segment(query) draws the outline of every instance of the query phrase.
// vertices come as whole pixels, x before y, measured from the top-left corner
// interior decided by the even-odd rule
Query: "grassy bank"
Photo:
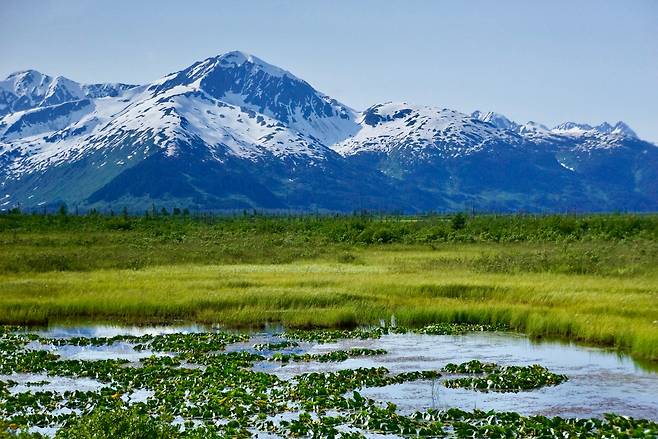
[[[157,217],[145,218],[0,215],[0,322],[7,324],[40,324],[75,320],[143,322],[168,322],[186,320],[240,326],[254,326],[275,322],[294,327],[342,327],[376,323],[395,315],[400,324],[414,326],[441,321],[503,323],[534,336],[554,336],[623,349],[638,358],[658,360],[658,220],[655,216],[529,217],[480,217],[460,219],[453,217],[399,218],[348,217],[332,218],[277,218],[257,217],[231,218]]]

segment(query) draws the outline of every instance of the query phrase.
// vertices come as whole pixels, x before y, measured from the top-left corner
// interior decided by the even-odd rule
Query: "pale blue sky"
[[[498,111],[519,122],[533,120],[552,125],[567,120],[590,123],[626,121],[643,137],[658,143],[658,0],[613,1],[347,1],[168,1],[3,0],[0,4],[0,77],[20,69],[33,68],[55,76],[60,74],[82,82],[118,81],[144,83],[187,66],[195,61],[230,50],[243,50],[295,73],[320,90],[357,109],[388,100],[427,104],[469,112],[476,109]]]

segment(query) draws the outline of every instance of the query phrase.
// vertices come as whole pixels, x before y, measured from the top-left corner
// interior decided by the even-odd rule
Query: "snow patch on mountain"
[[[23,110],[41,106],[54,105],[74,100],[78,100],[86,97],[79,84],[67,78],[60,76],[54,78],[34,70],[27,70],[10,74],[5,81],[0,81],[0,87],[7,95],[12,102],[8,102],[9,106],[16,110]]]
[[[302,81],[300,79],[288,71],[268,63],[253,55],[240,51],[232,51],[223,54],[215,58],[216,62],[221,65],[238,67],[247,64],[252,68],[263,71],[269,75],[277,77],[289,76],[289,77],[298,81]]]
[[[12,93],[18,97],[26,97],[31,98],[32,96],[43,98],[49,89],[52,82],[52,78],[35,70],[27,70],[23,71],[19,71],[11,74],[3,81],[0,81],[0,89]]]
[[[357,134],[334,146],[335,150],[346,156],[367,152],[391,153],[393,151],[402,149],[419,156],[436,153],[446,157],[454,158],[475,153],[493,142],[502,141],[512,144],[518,144],[521,138],[510,131],[502,130],[490,123],[453,110],[389,102],[371,107],[362,113],[357,120],[362,127]]]
[[[574,137],[583,136],[608,135],[637,138],[636,134],[628,125],[621,121],[619,121],[614,126],[606,122],[601,123],[600,125],[594,126],[572,122],[565,122],[554,127],[551,132],[555,134],[565,135]]]
[[[93,108],[93,103],[88,99],[84,99],[64,103],[47,107],[40,107],[10,114],[0,119],[0,140],[5,141],[9,141],[20,138],[30,137],[38,134],[60,130],[74,123]]]
[[[517,131],[520,127],[520,125],[512,121],[505,116],[499,113],[491,112],[482,112],[478,110],[472,113],[471,117],[491,124],[495,127],[512,131]]]
[[[117,96],[126,90],[137,87],[133,85],[119,83],[109,84],[100,83],[87,85],[78,83],[62,76],[52,77],[34,70],[26,70],[10,74],[6,79],[0,82],[0,116],[12,112],[29,110],[34,108],[51,106],[86,98],[101,98],[111,96]]]
[[[488,123],[498,128],[516,133],[531,142],[542,144],[553,143],[577,142],[579,149],[606,148],[613,148],[619,146],[626,138],[637,138],[636,134],[628,125],[621,121],[613,125],[606,122],[593,126],[588,124],[572,122],[564,122],[550,129],[545,125],[532,121],[522,124],[513,121],[500,113],[475,111],[470,115],[475,119]]]
[[[106,150],[119,146],[128,147],[124,155],[129,159],[138,154],[154,153],[153,147],[161,149],[169,156],[177,156],[180,147],[198,140],[205,144],[214,160],[223,161],[228,155],[253,161],[273,157],[280,159],[296,158],[315,164],[322,162],[333,152],[318,140],[266,115],[216,99],[193,85],[177,85],[157,93],[152,93],[149,86],[130,88],[118,96],[92,100],[83,100],[11,114],[0,120],[0,158],[11,155],[17,157],[9,167],[8,172],[15,176],[78,160],[90,152]],[[63,113],[58,118],[42,117],[42,123],[33,125],[23,123],[28,116],[57,112]],[[9,132],[21,122],[21,130],[14,129],[15,135]],[[127,160],[118,160],[115,165],[124,165]],[[67,113],[61,107],[71,107]],[[98,166],[107,166],[105,161]],[[86,104],[77,108],[79,103]]]
[[[7,173],[15,177],[29,173],[42,171],[49,167],[73,162],[83,157],[86,152],[93,149],[107,148],[112,145],[97,144],[93,135],[109,124],[114,116],[125,108],[128,104],[115,99],[95,99],[90,106],[85,106],[78,111],[71,111],[60,119],[62,123],[47,127],[54,130],[44,132],[42,129],[17,139],[11,139],[6,135],[0,139],[0,161],[3,155],[16,157],[8,167]],[[32,110],[26,114],[38,114],[45,110],[50,111],[54,107],[47,107],[43,109]]]
[[[86,96],[90,98],[94,98],[115,97],[119,95],[128,90],[138,87],[137,85],[128,84],[122,83],[97,83],[95,84],[85,84],[81,86]]]
[[[320,160],[326,155],[327,148],[298,132],[291,130],[280,122],[261,114],[251,111],[245,111],[241,108],[216,99],[200,90],[190,87],[177,86],[166,92],[139,101],[117,116],[110,126],[104,128],[101,133],[107,136],[113,136],[116,132],[124,129],[132,133],[139,133],[136,139],[142,143],[156,132],[155,144],[159,145],[177,140],[192,141],[194,137],[201,139],[215,154],[215,158],[221,161],[222,154],[227,153],[241,158],[254,159],[272,154],[277,157],[302,156]],[[174,154],[175,150],[168,150],[168,154]]]
[[[569,166],[565,163],[561,161],[558,160],[558,163],[564,168],[572,172],[575,172],[575,169],[573,167]]]
[[[356,111],[317,91],[306,82],[298,78],[289,72],[271,65],[256,57],[240,52],[230,52],[194,64],[188,68],[165,77],[149,86],[149,90],[157,94],[177,86],[184,86],[204,92],[213,97],[227,103],[274,118],[292,129],[314,138],[321,143],[328,146],[340,141],[355,133],[359,127],[355,121]]]

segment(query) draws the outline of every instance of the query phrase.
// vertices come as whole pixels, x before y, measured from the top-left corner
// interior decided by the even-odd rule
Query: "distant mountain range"
[[[200,62],[148,84],[80,84],[64,77],[52,77],[33,70],[17,72],[0,82],[0,209],[55,209],[62,204],[84,208],[142,211],[153,206],[206,210],[338,211],[375,210],[412,212],[469,210],[506,212],[515,211],[658,211],[658,146],[642,140],[624,123],[591,125],[567,122],[552,128],[533,122],[520,124],[494,112],[464,114],[450,109],[386,102],[358,112],[312,88],[307,82],[254,56],[239,52],[229,52]]]

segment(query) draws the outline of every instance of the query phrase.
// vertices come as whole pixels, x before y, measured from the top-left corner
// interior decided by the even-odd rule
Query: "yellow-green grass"
[[[639,359],[658,361],[658,272],[649,261],[634,268],[630,254],[638,249],[626,246],[612,246],[605,252],[625,254],[625,264],[587,274],[523,269],[523,255],[536,255],[552,249],[551,245],[506,244],[444,244],[433,248],[414,246],[386,246],[342,248],[318,258],[283,264],[235,264],[213,265],[185,264],[146,267],[138,270],[111,269],[80,272],[0,273],[0,322],[7,324],[40,324],[69,321],[110,321],[140,323],[187,321],[253,327],[269,323],[278,323],[292,327],[341,327],[376,323],[393,315],[401,325],[415,326],[442,321],[492,323],[503,323],[532,336],[550,336],[617,348]],[[520,255],[521,259],[501,272],[492,271],[489,261],[498,257],[505,261],[510,255]]]

